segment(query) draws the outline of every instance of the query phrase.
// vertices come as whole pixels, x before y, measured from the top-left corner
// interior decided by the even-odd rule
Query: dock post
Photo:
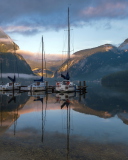
[[[81,95],[81,80],[79,83],[79,89]]]
[[[52,85],[52,93],[54,93],[54,87]]]
[[[86,87],[86,81],[83,81],[83,86]]]
[[[83,81],[83,91],[85,94],[86,88],[86,81]]]
[[[79,83],[79,103],[81,100],[81,80]]]

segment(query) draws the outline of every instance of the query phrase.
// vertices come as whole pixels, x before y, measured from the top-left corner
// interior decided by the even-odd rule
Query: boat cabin
[[[62,84],[65,85],[70,85],[70,81],[66,80],[67,81],[62,81]]]

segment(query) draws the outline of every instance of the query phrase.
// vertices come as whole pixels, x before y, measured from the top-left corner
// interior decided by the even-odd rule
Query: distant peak
[[[121,42],[121,44],[118,48],[122,50],[128,50],[128,38],[126,39],[125,40],[122,44]]]
[[[124,42],[124,43],[128,43],[128,37]]]

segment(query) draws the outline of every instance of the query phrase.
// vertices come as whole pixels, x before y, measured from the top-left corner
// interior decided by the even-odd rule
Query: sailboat
[[[68,72],[69,68],[68,64],[69,66],[70,54],[70,28],[69,13],[69,7],[68,10],[68,50],[67,65],[67,71],[66,76],[62,74],[61,73],[61,77],[65,79],[66,80],[64,80],[61,82],[56,82],[56,84],[55,88],[56,92],[74,92],[76,90],[77,86],[78,85],[76,85],[72,82],[70,81],[69,70]]]
[[[44,48],[43,35],[42,38],[42,77],[40,79],[36,80],[33,81],[36,81],[27,87],[29,91],[35,92],[33,91],[41,91],[45,90],[46,86],[46,84],[43,79],[43,56]]]

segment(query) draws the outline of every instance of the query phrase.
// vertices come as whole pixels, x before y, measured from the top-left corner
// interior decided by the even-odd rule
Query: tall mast
[[[68,8],[68,61],[70,58],[70,26],[69,13],[69,6]]]
[[[69,6],[68,8],[68,51],[67,64],[67,71],[68,73],[69,66],[70,52],[70,26],[69,13]]]
[[[43,36],[42,37],[42,78],[43,76],[43,57],[44,47]]]

